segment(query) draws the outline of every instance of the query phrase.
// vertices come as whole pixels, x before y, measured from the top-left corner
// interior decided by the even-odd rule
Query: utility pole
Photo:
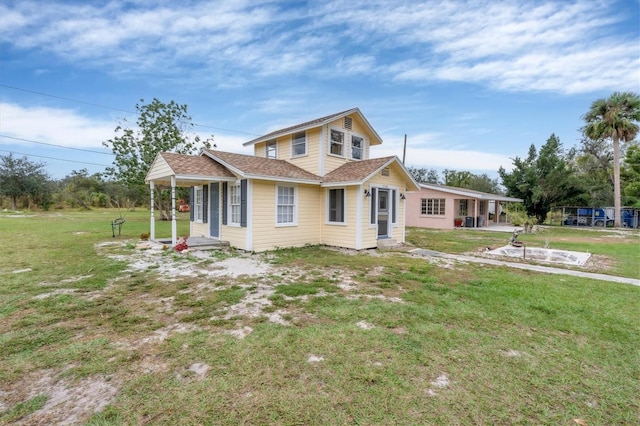
[[[403,154],[402,163],[404,166],[405,162],[406,154],[407,138],[407,134],[405,134],[404,137],[404,143]]]

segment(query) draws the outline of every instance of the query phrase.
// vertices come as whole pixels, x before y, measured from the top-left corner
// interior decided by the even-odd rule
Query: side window
[[[266,158],[271,158],[276,159],[277,157],[277,141],[275,140],[271,140],[266,142],[265,150],[266,150],[265,154]]]
[[[203,222],[203,189],[200,185],[194,188],[195,201],[194,199],[194,220],[197,222]]]
[[[359,160],[363,158],[363,153],[364,143],[363,138],[358,136],[352,135],[351,148],[351,158],[353,159],[357,159]]]
[[[292,156],[299,156],[306,155],[307,151],[307,147],[306,134],[305,132],[298,132],[293,135],[292,140]]]
[[[240,225],[241,220],[240,183],[229,186],[229,198],[230,220],[230,224]]]
[[[276,223],[279,225],[292,225],[296,223],[296,206],[295,187],[291,186],[277,186],[276,198]]]
[[[343,156],[344,140],[344,133],[337,130],[331,129],[330,136],[330,153],[334,155]]]
[[[345,190],[342,188],[338,189],[329,189],[328,217],[328,221],[335,223],[345,223]]]

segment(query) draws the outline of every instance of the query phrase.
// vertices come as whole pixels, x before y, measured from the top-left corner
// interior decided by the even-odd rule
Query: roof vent
[[[350,117],[345,117],[344,120],[344,128],[350,130],[352,130],[352,118]]]

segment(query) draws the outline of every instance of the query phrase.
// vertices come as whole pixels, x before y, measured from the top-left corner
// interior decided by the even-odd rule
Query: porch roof
[[[422,184],[418,185],[422,188],[438,191],[469,198],[473,198],[483,200],[489,200],[507,202],[523,202],[524,200],[517,198],[509,197],[501,195],[482,192],[469,189],[433,184]]]
[[[235,179],[235,175],[225,167],[207,157],[164,152],[160,152],[156,157],[145,178],[145,182],[153,181],[162,184],[169,184],[171,181],[171,177],[175,177],[177,182],[182,182],[186,181],[191,182],[216,180],[231,180]]]

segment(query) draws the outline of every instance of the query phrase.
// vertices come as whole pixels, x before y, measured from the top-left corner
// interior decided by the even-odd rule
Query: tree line
[[[539,149],[532,143],[525,158],[513,158],[513,167],[509,171],[502,167],[498,170],[499,180],[488,175],[447,169],[440,173],[431,168],[407,167],[418,182],[445,185],[510,196],[523,199],[527,214],[541,223],[555,206],[614,206],[616,210],[616,226],[620,226],[620,210],[623,205],[640,208],[640,146],[636,140],[640,121],[640,96],[630,92],[616,92],[606,99],[597,99],[585,114],[580,146],[565,149],[557,136],[553,133]],[[115,137],[102,143],[115,154],[113,166],[100,173],[89,175],[86,169],[78,170],[60,180],[51,180],[44,170],[45,165],[9,155],[0,155],[0,204],[13,209],[37,207],[46,210],[55,207],[89,208],[114,206],[132,208],[149,204],[149,188],[144,181],[146,173],[158,153],[163,151],[194,155],[199,149],[212,147],[212,138],[205,140],[192,136],[193,124],[186,105],[154,99],[146,105],[143,99],[136,107],[138,118],[134,126],[122,119],[115,129]],[[157,186],[154,199],[163,219],[169,216],[169,188]],[[186,197],[186,189],[179,188],[179,197]]]

